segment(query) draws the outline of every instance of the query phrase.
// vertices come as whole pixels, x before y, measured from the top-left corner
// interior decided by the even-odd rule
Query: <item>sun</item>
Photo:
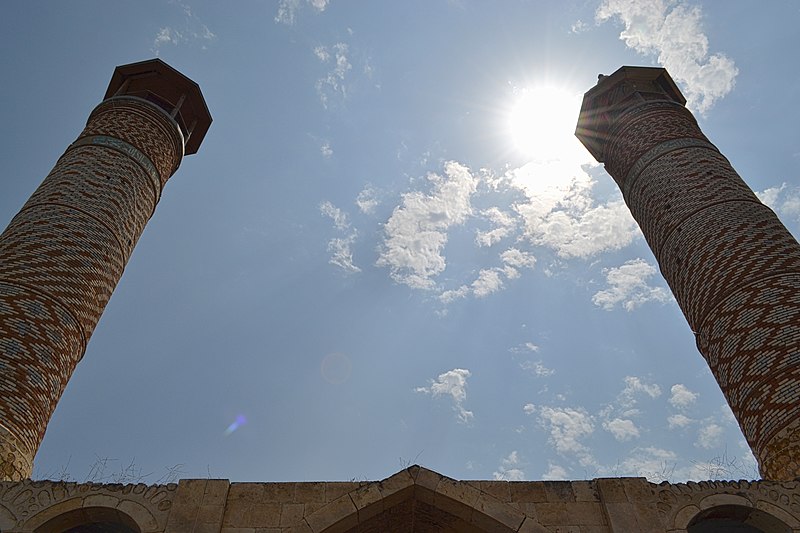
[[[514,93],[515,98],[510,106],[506,117],[508,133],[516,151],[527,157],[543,160],[558,159],[574,156],[579,144],[573,133],[575,128],[581,103],[581,95],[553,85],[536,85],[524,88],[515,88]]]

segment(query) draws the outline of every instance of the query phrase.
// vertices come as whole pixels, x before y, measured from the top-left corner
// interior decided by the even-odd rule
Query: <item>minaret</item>
[[[716,147],[703,135],[694,117],[684,106],[686,101],[667,72],[662,68],[622,67],[610,76],[600,76],[597,85],[586,93],[575,134],[618,184],[696,338],[697,346],[713,373],[759,463],[762,477],[773,480],[790,480],[800,477],[800,246],[768,206],[763,205]]]
[[[88,341],[161,194],[162,189],[185,155],[196,153],[212,121],[198,85],[163,62],[158,59],[117,67],[102,102],[93,110],[82,133],[58,160],[55,166],[0,237],[0,480],[19,480],[30,476],[34,457],[52,413],[77,363],[82,359]]]

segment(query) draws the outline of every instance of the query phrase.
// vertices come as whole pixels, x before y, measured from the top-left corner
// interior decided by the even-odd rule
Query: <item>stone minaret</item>
[[[103,101],[93,110],[82,133],[67,149],[46,178],[0,236],[0,480],[19,480],[30,476],[33,459],[46,430],[49,419],[115,287],[147,221],[152,215],[165,184],[179,166],[184,155],[196,153],[212,121],[198,85],[158,59],[117,67]]]
[[[800,477],[800,246],[769,208],[762,204],[721,153],[702,133],[694,117],[684,106],[686,101],[666,71],[660,68],[623,67],[610,76],[600,76],[598,84],[585,95],[576,132],[578,138],[617,182],[696,338],[698,349],[707,361],[759,463],[761,474],[765,479],[788,480]]]

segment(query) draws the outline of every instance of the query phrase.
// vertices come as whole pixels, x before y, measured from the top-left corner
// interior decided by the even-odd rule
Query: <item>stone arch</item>
[[[791,533],[794,529],[788,524],[774,515],[760,509],[751,506],[737,505],[720,505],[710,507],[696,514],[687,525],[686,533],[722,533],[726,532],[747,533]]]
[[[290,531],[322,533],[351,533],[355,531],[380,531],[409,530],[409,525],[443,532],[484,533],[488,531],[500,533],[512,533],[518,531],[524,522],[535,528],[538,522],[468,482],[457,481],[420,467],[413,466],[379,482],[368,483],[342,496],[307,516]]]
[[[54,515],[33,529],[33,533],[93,533],[102,531],[110,533],[142,533],[141,529],[133,518],[120,510],[108,507],[81,507]]]

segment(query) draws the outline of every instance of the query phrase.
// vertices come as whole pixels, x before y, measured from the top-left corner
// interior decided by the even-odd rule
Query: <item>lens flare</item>
[[[224,436],[228,436],[247,423],[247,418],[243,415],[237,415],[235,421],[228,426],[228,427],[224,432]]]

